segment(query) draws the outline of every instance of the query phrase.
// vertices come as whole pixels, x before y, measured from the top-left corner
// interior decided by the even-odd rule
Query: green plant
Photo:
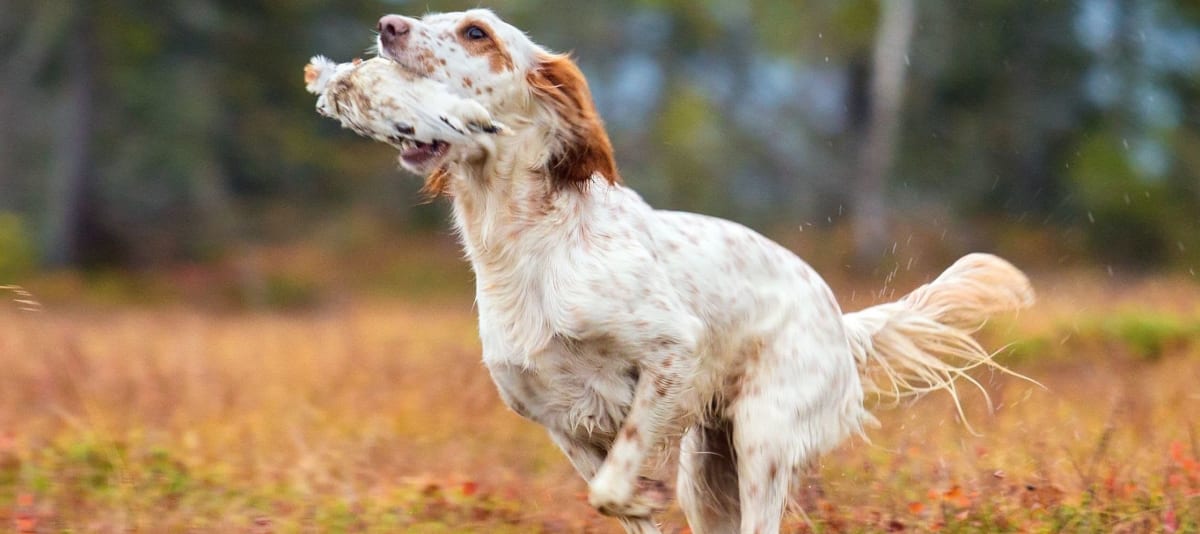
[[[1195,342],[1200,338],[1200,323],[1185,321],[1173,316],[1145,313],[1143,314],[1125,314],[1112,317],[1101,323],[1100,328],[1108,338],[1119,342],[1134,355],[1142,359],[1153,361],[1161,358],[1166,351],[1174,348],[1183,347]]]
[[[35,254],[32,242],[21,218],[15,214],[7,212],[0,212],[0,284],[11,282],[30,273],[35,263]]]

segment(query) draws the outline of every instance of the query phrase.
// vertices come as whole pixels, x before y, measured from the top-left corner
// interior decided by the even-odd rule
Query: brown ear
[[[580,187],[584,186],[595,173],[599,173],[612,185],[620,182],[610,141],[594,105],[588,85],[581,71],[567,55],[545,54],[539,58],[538,66],[527,75],[527,80],[533,90],[535,97],[540,99],[560,117],[560,130],[554,133],[559,137],[561,146],[549,159],[547,169],[556,189],[570,185]]]

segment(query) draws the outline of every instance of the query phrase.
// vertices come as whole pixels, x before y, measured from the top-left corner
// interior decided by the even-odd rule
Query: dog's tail
[[[933,281],[915,290],[899,300],[843,315],[845,328],[866,392],[887,399],[897,400],[942,389],[951,395],[965,423],[955,381],[961,378],[980,388],[991,407],[991,402],[982,386],[966,372],[972,368],[984,366],[1024,378],[993,361],[994,354],[984,349],[972,336],[992,315],[1029,306],[1034,302],[1034,293],[1027,277],[1013,265],[996,256],[978,253],[964,256]]]

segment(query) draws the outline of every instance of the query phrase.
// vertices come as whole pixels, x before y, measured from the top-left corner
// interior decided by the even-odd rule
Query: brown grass
[[[539,429],[502,408],[481,362],[470,302],[456,300],[439,304],[353,301],[305,313],[217,312],[174,307],[73,310],[59,305],[24,311],[13,303],[0,303],[0,525],[20,531],[271,532],[313,531],[518,532],[615,532],[615,525],[591,511],[582,498],[585,487]],[[1007,360],[1048,389],[1000,375],[980,375],[998,406],[994,414],[983,413],[981,399],[965,396],[969,419],[982,436],[966,433],[948,399],[936,396],[879,413],[883,427],[829,455],[797,498],[809,520],[791,515],[792,530],[869,531],[896,529],[971,531],[1185,531],[1200,528],[1200,388],[1200,340],[1187,329],[1200,320],[1200,286],[1186,280],[1110,281],[1102,275],[1036,279],[1042,304],[1016,319],[996,322],[986,333],[992,347],[1014,338],[1027,345]],[[1169,330],[1106,330],[1103,319],[1112,315],[1172,323],[1171,340],[1151,359],[1138,350],[1139,339]],[[683,526],[677,511],[667,517],[671,529]]]

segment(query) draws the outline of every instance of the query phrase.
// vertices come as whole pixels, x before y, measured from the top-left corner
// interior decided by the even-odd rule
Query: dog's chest
[[[635,365],[615,352],[614,347],[604,341],[580,342],[564,342],[556,339],[545,350],[524,362],[512,361],[488,361],[487,365],[505,403],[519,414],[555,431],[603,442],[615,435],[631,405],[638,376]]]

